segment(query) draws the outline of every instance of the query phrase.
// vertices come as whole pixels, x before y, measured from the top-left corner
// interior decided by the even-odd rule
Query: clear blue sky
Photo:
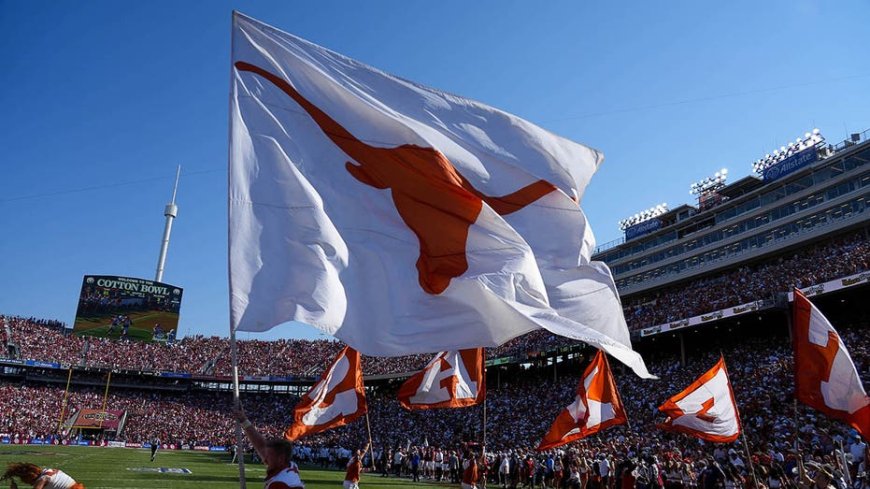
[[[405,78],[479,100],[517,114],[565,136],[602,150],[607,158],[582,202],[600,243],[619,237],[617,220],[663,201],[675,206],[689,201],[688,184],[727,166],[733,180],[749,174],[753,160],[817,126],[832,141],[870,127],[870,3],[865,1],[675,2],[484,1],[270,2],[46,2],[0,0],[0,177],[0,274],[0,313],[73,320],[82,275],[89,273],[153,277],[163,224],[162,210],[169,198],[176,164],[184,165],[176,221],[164,280],[185,287],[180,333],[227,334],[226,182],[230,20],[234,8],[275,26]],[[316,336],[312,329],[299,326],[298,336]]]

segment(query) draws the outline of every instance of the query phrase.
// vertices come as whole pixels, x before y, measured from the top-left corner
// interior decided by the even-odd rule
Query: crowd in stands
[[[770,261],[699,279],[667,288],[657,289],[652,293],[635,296],[623,301],[626,320],[630,329],[636,330],[696,316],[705,313],[764,299],[775,299],[778,293],[791,291],[794,287],[802,288],[870,270],[870,241],[863,230],[840,238],[793,252]],[[686,301],[685,297],[692,297],[692,301]]]
[[[615,489],[613,478],[633,477],[632,487],[713,487],[701,483],[706,476],[718,478],[734,487],[748,487],[749,461],[740,444],[717,445],[658,430],[655,424],[663,419],[656,409],[669,395],[675,395],[716,362],[720,353],[718,347],[689,352],[685,366],[674,356],[665,355],[647,365],[661,380],[642,380],[616,365],[616,378],[632,427],[619,427],[559,449],[540,453],[533,450],[560,410],[572,400],[583,364],[554,381],[551,368],[528,371],[488,386],[486,440],[490,456],[480,466],[493,484],[556,484],[556,465],[562,467],[559,484],[570,488],[579,477],[601,489]],[[839,462],[832,456],[842,443],[857,477],[863,449],[849,428],[807,408],[793,406],[792,355],[787,337],[758,337],[722,344],[757,476],[770,489],[791,485],[795,440],[804,456],[836,473]],[[482,442],[483,406],[443,410],[407,411],[397,403],[394,382],[368,394],[369,414],[374,441],[374,468],[398,475],[449,479],[452,457],[460,458],[466,442]],[[182,392],[118,389],[110,390],[108,407],[129,412],[121,439],[140,443],[157,436],[165,443],[226,445],[232,444],[231,395],[225,392],[199,390]],[[27,383],[0,383],[0,434],[24,437],[58,433],[64,386]],[[369,438],[363,420],[303,439],[296,453],[314,463],[340,462],[350,450],[363,447]],[[290,423],[296,396],[285,394],[245,394],[242,400],[250,418],[268,436],[279,436]],[[870,324],[865,322],[839,330],[866,385],[870,379]],[[73,388],[69,394],[68,414],[84,408],[98,408],[102,402],[102,388]],[[442,459],[440,473],[427,462]]]
[[[796,286],[803,287],[870,270],[870,240],[860,231],[756,265],[744,267],[709,278],[700,279],[668,289],[660,289],[648,295],[630,298],[625,305],[625,317],[632,331],[766,298],[771,298]],[[225,338],[196,336],[186,337],[169,344],[70,335],[60,322],[13,317],[6,317],[8,328],[3,328],[0,339],[7,347],[0,349],[0,358],[14,356],[71,365],[151,371],[164,371],[223,376],[231,375],[229,341]],[[272,341],[242,340],[238,341],[240,374],[251,376],[317,376],[344,345],[337,341],[288,339]],[[538,330],[522,336],[487,352],[488,357],[522,356],[573,344],[577,341],[554,335],[545,330]],[[402,373],[421,369],[431,358],[431,354],[390,358],[363,358],[363,370],[368,375]]]

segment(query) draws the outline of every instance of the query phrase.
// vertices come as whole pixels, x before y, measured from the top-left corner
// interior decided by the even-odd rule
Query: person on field
[[[345,478],[343,484],[344,489],[359,489],[360,474],[362,470],[363,464],[362,462],[371,445],[369,443],[364,450],[357,450],[354,456],[348,461],[347,465]]]
[[[151,455],[150,460],[152,463],[155,459],[157,451],[160,445],[160,441],[156,436],[151,438],[150,445]]]
[[[293,445],[286,440],[278,438],[266,439],[261,434],[248,419],[245,413],[240,407],[234,411],[234,417],[240,422],[247,437],[266,466],[266,478],[264,484],[264,489],[304,489],[304,484],[301,480],[297,464],[292,461],[292,455]]]
[[[19,478],[23,483],[31,485],[35,489],[85,489],[84,485],[75,481],[74,479],[62,471],[57,469],[43,468],[33,464],[27,463],[9,463],[7,469],[0,479],[0,481],[10,480],[10,489],[17,489],[18,486],[14,480],[15,477]]]
[[[479,470],[478,461],[474,454],[469,454],[468,458],[465,463],[461,484],[461,489],[477,489],[477,483],[479,479]]]

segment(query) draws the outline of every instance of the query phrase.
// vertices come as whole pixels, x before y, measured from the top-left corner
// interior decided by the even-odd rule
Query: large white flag
[[[578,202],[603,157],[599,152],[550,133],[526,121],[483,104],[403,80],[236,13],[233,30],[229,208],[231,324],[241,331],[263,331],[293,319],[313,325],[369,355],[390,356],[498,345],[540,327],[602,348],[643,376],[649,376],[640,356],[633,351],[612,276],[604,264],[589,261],[594,239]]]

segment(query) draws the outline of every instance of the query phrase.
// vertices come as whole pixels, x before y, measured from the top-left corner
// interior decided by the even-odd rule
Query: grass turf
[[[63,470],[90,489],[159,489],[210,488],[221,489],[238,488],[238,466],[230,464],[229,454],[186,451],[159,451],[155,462],[150,462],[150,450],[113,448],[0,445],[0,466],[4,470],[8,462],[25,462]],[[341,488],[345,472],[302,467],[300,473],[307,489]],[[397,489],[444,489],[451,486],[441,484],[415,484],[404,479],[382,478],[378,475],[364,474],[360,484],[362,489],[374,488]],[[247,486],[252,489],[262,488],[265,469],[263,465],[246,464]],[[155,468],[188,468],[191,474],[176,474],[153,472],[144,472],[128,469]]]

